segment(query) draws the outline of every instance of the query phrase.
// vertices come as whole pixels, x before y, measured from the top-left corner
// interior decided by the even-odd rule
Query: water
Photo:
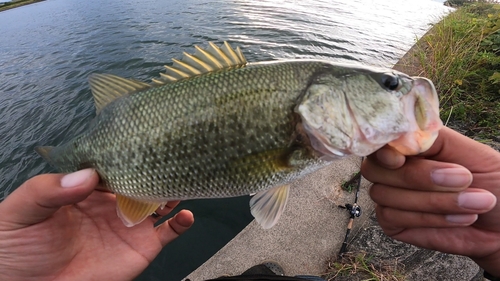
[[[182,50],[192,52],[194,44],[206,46],[207,40],[221,44],[225,39],[235,46],[240,46],[250,62],[283,58],[321,58],[344,62],[351,62],[390,67],[413,45],[416,37],[421,35],[448,10],[439,1],[423,0],[375,0],[371,1],[311,0],[294,1],[198,0],[173,1],[145,0],[85,0],[49,0],[0,13],[0,200],[28,178],[41,173],[53,171],[33,150],[36,145],[57,145],[80,133],[94,116],[93,102],[86,79],[92,72],[104,72],[148,81],[162,70],[162,65],[169,63],[171,58],[180,58]],[[234,199],[210,200],[183,203],[183,207],[193,209],[197,220],[193,229],[167,247],[138,280],[178,280],[196,268],[242,229],[251,219],[248,209],[248,196]]]

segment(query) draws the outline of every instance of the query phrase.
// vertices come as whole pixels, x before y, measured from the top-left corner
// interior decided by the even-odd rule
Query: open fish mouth
[[[408,95],[403,100],[405,109],[409,116],[414,116],[415,119],[410,124],[410,131],[388,144],[393,147],[398,151],[406,155],[414,155],[424,152],[430,148],[438,136],[438,131],[442,128],[443,124],[439,116],[439,99],[435,88],[433,84],[429,79],[420,77],[414,77],[414,84]]]
[[[328,86],[319,86],[311,87],[308,98],[297,107],[296,111],[302,118],[302,127],[315,151],[324,158],[337,158],[349,154],[364,156],[368,155],[387,144],[406,155],[414,155],[426,151],[433,143],[437,137],[439,130],[443,125],[439,117],[439,100],[434,86],[429,79],[418,77],[409,77],[403,74],[395,73],[389,74],[394,84],[390,89],[383,89],[375,91],[373,96],[365,95],[361,98],[351,94],[345,94],[354,92],[343,89],[339,89]],[[366,80],[364,84],[376,83],[378,78],[384,77],[382,73]]]

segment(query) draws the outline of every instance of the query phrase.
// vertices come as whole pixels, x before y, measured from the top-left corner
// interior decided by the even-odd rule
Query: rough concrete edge
[[[225,246],[206,262],[188,276],[189,280],[204,280],[225,275],[235,275],[240,274],[251,266],[270,260],[278,262],[284,269],[287,275],[306,274],[324,275],[328,263],[339,251],[345,236],[349,215],[347,211],[337,206],[347,203],[353,203],[354,194],[341,191],[340,185],[354,174],[359,171],[360,157],[351,157],[346,159],[337,161],[325,168],[293,184],[287,208],[278,224],[269,230],[264,230],[253,221]],[[374,206],[368,195],[369,182],[363,181],[359,196],[359,205],[363,207],[363,212],[370,213]],[[355,221],[351,236],[356,234],[368,216],[364,215]]]

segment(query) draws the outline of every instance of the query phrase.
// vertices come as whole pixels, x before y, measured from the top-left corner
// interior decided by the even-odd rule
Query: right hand
[[[371,198],[377,203],[376,211],[379,224],[387,235],[395,239],[421,247],[448,253],[470,256],[477,264],[493,275],[500,277],[500,207],[497,203],[497,199],[500,195],[500,153],[485,145],[473,140],[445,127],[440,131],[437,140],[427,152],[417,156],[405,156],[386,146],[368,157],[364,162],[361,169],[363,176],[374,184],[370,191]]]

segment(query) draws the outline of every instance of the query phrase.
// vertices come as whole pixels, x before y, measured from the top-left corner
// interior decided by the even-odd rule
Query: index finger
[[[471,184],[472,180],[472,176],[471,172],[458,164],[442,162],[422,158],[412,157],[408,157],[405,164],[401,167],[397,169],[388,169],[379,165],[374,159],[370,158],[364,161],[361,167],[361,172],[366,179],[374,183],[380,183],[385,185],[409,189],[428,191],[436,191],[455,192],[463,190]]]
[[[447,127],[443,127],[439,132],[439,134],[433,145],[426,151],[418,155],[410,156],[405,156],[390,146],[387,145],[367,157],[373,159],[382,166],[389,169],[396,169],[404,165],[406,157],[422,157],[438,161],[454,163],[464,166],[473,172],[481,172],[481,168],[498,166],[500,162],[500,154],[490,147],[469,138]]]

